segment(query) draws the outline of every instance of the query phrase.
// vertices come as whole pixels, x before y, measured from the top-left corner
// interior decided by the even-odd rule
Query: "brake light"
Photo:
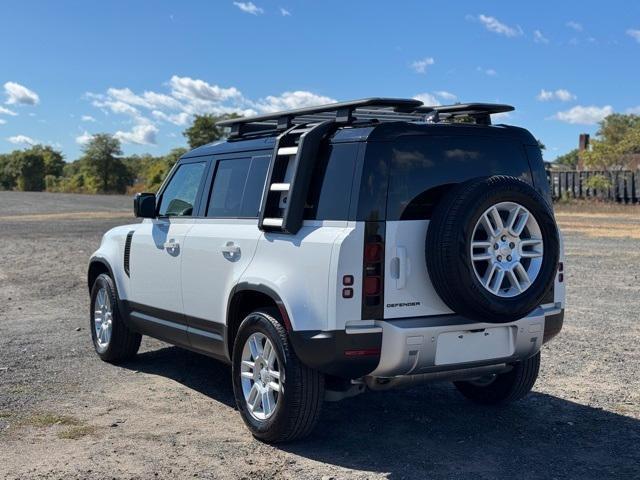
[[[383,318],[384,264],[384,244],[385,222],[367,222],[365,226],[365,240],[363,252],[363,274],[362,319],[379,319]]]
[[[382,257],[383,250],[381,243],[369,243],[365,245],[364,256],[365,262],[372,263],[379,262]]]
[[[370,296],[379,295],[381,291],[381,281],[380,277],[374,276],[366,276],[364,283],[364,289],[365,295]]]

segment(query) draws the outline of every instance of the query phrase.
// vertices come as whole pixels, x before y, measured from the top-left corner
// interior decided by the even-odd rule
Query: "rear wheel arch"
[[[230,359],[232,358],[233,346],[240,325],[246,316],[257,309],[264,308],[273,308],[278,310],[282,319],[282,322],[287,332],[291,331],[291,326],[288,313],[284,304],[279,295],[272,289],[264,285],[244,283],[240,283],[235,286],[230,295],[227,310],[227,325],[226,346],[228,355]]]

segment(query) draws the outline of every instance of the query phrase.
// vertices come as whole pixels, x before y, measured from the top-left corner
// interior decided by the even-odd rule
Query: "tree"
[[[202,115],[195,115],[192,125],[182,133],[187,138],[189,145],[192,149],[212,142],[224,138],[227,133],[225,128],[216,126],[217,122],[228,119],[239,118],[238,114],[225,114],[220,116],[216,116],[211,114],[206,114]]]
[[[576,169],[578,165],[579,159],[579,153],[578,149],[574,149],[569,152],[563,155],[557,157],[553,162],[557,164],[566,166],[572,169]]]
[[[54,149],[50,146],[36,145],[27,150],[43,158],[45,176],[50,175],[57,177],[62,175],[65,164],[64,157],[62,153]]]
[[[600,122],[600,127],[597,133],[598,138],[591,141],[590,150],[582,153],[585,165],[590,169],[603,170],[619,170],[627,168],[631,155],[640,153],[640,116],[631,114],[611,114]]]
[[[96,134],[92,138],[85,146],[83,150],[84,155],[80,160],[81,163],[80,168],[81,172],[88,174],[89,178],[85,175],[84,185],[90,190],[105,193],[115,192],[120,193],[124,193],[128,184],[130,183],[132,175],[127,167],[119,157],[122,153],[119,140],[108,134]]]
[[[538,147],[542,150],[546,150],[546,145],[539,139],[537,139],[537,141]]]
[[[43,157],[30,149],[28,150],[12,152],[8,166],[9,174],[15,178],[15,185],[19,191],[42,191],[44,188],[44,173],[45,169]]]

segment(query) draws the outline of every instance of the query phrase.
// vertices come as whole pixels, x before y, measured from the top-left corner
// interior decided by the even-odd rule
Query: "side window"
[[[207,211],[207,217],[257,218],[260,206],[260,202],[269,165],[270,156],[260,156],[260,157],[223,160],[218,161],[209,204]]]
[[[205,162],[199,162],[197,163],[188,163],[180,165],[163,191],[159,210],[158,212],[160,216],[192,216],[195,201],[205,168]]]
[[[348,219],[354,173],[357,158],[358,144],[352,143],[330,145],[322,151],[316,164],[313,173],[305,210],[305,219],[328,220],[344,220]]]

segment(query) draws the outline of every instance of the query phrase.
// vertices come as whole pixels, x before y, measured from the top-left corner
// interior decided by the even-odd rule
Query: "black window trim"
[[[163,183],[160,189],[156,195],[156,219],[170,219],[175,218],[188,219],[199,218],[201,210],[202,196],[211,167],[212,161],[211,156],[201,156],[197,157],[192,157],[178,160]],[[166,215],[159,215],[159,210],[165,190],[181,166],[196,163],[205,163],[205,168],[199,184],[195,199],[195,203],[193,209],[194,215],[188,216]]]
[[[215,155],[212,160],[212,165],[210,169],[210,174],[207,180],[206,196],[203,194],[201,216],[197,218],[227,220],[257,220],[259,217],[259,209],[255,217],[225,216],[207,216],[207,213],[213,192],[213,186],[217,172],[219,163],[226,160],[238,160],[248,158],[252,160],[258,157],[268,157],[270,163],[272,160],[273,149],[263,150],[241,151],[219,155]],[[265,177],[265,184],[268,180]]]

